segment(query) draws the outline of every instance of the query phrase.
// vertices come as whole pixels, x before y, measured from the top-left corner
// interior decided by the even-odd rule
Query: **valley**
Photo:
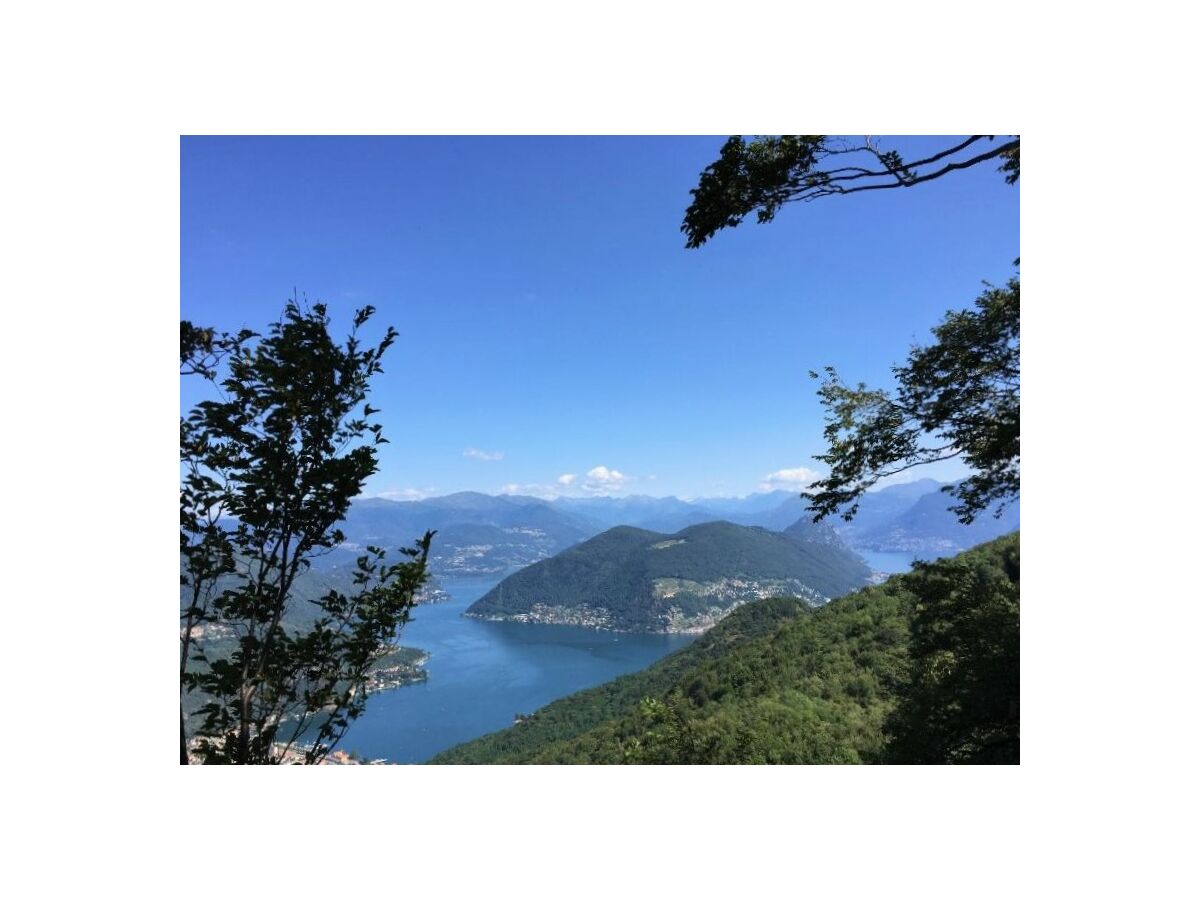
[[[737,621],[737,633],[796,611],[823,607],[833,598],[909,569],[914,558],[935,558],[979,531],[920,514],[922,497],[942,501],[937,482],[924,481],[867,494],[854,524],[828,521],[815,525],[803,518],[805,500],[791,492],[689,502],[671,498],[593,498],[575,502],[470,494],[420,501],[360,500],[353,505],[344,527],[346,542],[298,580],[294,626],[306,621],[306,601],[333,587],[347,589],[355,558],[366,545],[403,546],[425,527],[438,528],[430,563],[433,574],[400,637],[404,645],[379,662],[370,677],[367,714],[353,724],[339,750],[356,758],[415,763],[443,753],[446,761],[477,761],[474,751],[450,749],[521,720],[528,736],[540,734],[549,704],[622,675],[644,680],[660,669],[646,669],[678,650],[730,633],[725,623]],[[219,643],[231,638],[224,626],[209,624],[203,637]],[[567,582],[546,581],[546,569],[558,570],[566,560]],[[188,697],[189,712],[198,709],[198,698]],[[677,529],[655,531],[646,522]]]

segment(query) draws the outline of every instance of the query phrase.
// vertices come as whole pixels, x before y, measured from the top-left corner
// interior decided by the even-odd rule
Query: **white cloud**
[[[555,499],[560,493],[558,486],[534,483],[509,483],[501,486],[499,493],[503,495],[513,495],[530,496],[545,500]]]
[[[619,493],[630,483],[638,479],[602,465],[594,467],[582,475],[575,473],[564,473],[558,476],[550,483],[524,483],[512,482],[501,485],[497,491],[502,494],[531,496],[547,500],[568,496],[580,496],[580,491],[585,495],[601,496]]]
[[[765,476],[759,487],[761,491],[768,491],[780,489],[799,491],[807,487],[814,481],[821,477],[820,473],[806,467],[798,467],[777,470]]]
[[[593,494],[605,494],[614,493],[626,486],[633,478],[622,473],[618,470],[599,465],[588,471],[581,486],[585,492]]]
[[[475,448],[469,448],[464,450],[462,455],[466,458],[481,461],[498,461],[504,459],[504,453],[501,451],[488,451]]]
[[[396,489],[380,492],[376,496],[380,498],[396,501],[412,501],[425,499],[437,495],[437,488],[428,487],[426,488],[410,488]]]
[[[605,466],[601,465],[595,467],[587,472],[587,479],[603,483],[620,483],[628,477],[614,469],[610,470]]]

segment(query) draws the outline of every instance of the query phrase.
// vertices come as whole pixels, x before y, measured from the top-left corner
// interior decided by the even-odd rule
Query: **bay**
[[[461,616],[467,607],[491,588],[498,580],[438,581],[451,596],[451,601],[417,607],[401,634],[399,643],[429,652],[428,681],[380,692],[370,697],[365,710],[337,747],[342,750],[395,763],[419,763],[454,745],[512,725],[516,714],[528,714],[560,697],[643,668],[696,639],[694,635],[657,635],[617,633],[579,627],[482,621]]]

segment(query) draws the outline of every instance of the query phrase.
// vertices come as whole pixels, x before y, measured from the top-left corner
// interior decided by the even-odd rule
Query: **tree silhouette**
[[[1010,185],[1018,181],[1020,169],[1020,136],[996,144],[994,136],[974,135],[920,159],[905,161],[896,150],[885,150],[871,136],[860,140],[828,135],[762,136],[748,143],[740,136],[731,136],[722,148],[720,158],[703,170],[681,227],[689,248],[698,248],[722,228],[737,227],[750,212],[757,212],[758,223],[770,222],[784,204],[870,191],[913,187],[998,158],[1002,160],[1000,168]]]
[[[365,708],[370,667],[390,650],[424,580],[431,532],[403,551],[404,560],[389,565],[382,549],[371,547],[357,559],[353,593],[332,589],[297,610],[296,583],[314,559],[345,540],[337,525],[376,467],[376,447],[385,442],[380,425],[368,420],[379,411],[365,404],[371,378],[382,371],[380,360],[397,335],[390,327],[380,343],[364,348],[357,334],[375,310],[359,310],[344,346],[331,339],[324,305],[304,309],[293,299],[262,339],[248,331],[229,336],[181,322],[181,373],[200,375],[218,387],[219,399],[202,401],[180,422],[181,486],[180,492],[181,608],[181,762],[188,762],[189,738],[182,691],[198,691],[204,700],[191,737],[191,754],[208,763],[277,763],[292,757],[293,746],[307,763],[321,762]]]

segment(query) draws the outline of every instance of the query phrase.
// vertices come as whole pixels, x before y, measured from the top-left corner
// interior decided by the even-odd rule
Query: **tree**
[[[731,136],[721,150],[720,158],[703,170],[681,227],[689,248],[698,248],[722,228],[735,227],[749,214],[756,211],[759,223],[770,222],[784,204],[867,191],[912,187],[997,158],[1003,160],[1000,168],[1010,185],[1018,181],[1020,168],[1020,136],[996,144],[994,136],[974,135],[918,160],[905,161],[896,150],[885,151],[870,137],[857,142],[847,138],[823,135],[762,136],[747,144],[741,136]]]
[[[256,335],[248,330],[243,330],[236,335],[218,334],[214,329],[199,327],[188,321],[181,321],[180,326],[180,370],[182,375],[198,375],[210,381],[215,380],[220,363],[230,354]]]
[[[989,287],[976,299],[975,309],[949,313],[933,331],[936,341],[930,346],[912,349],[906,365],[892,368],[899,386],[894,397],[887,391],[843,384],[833,367],[827,367],[818,393],[826,410],[825,437],[829,450],[816,458],[830,466],[830,476],[814,482],[807,494],[816,520],[841,510],[847,520],[854,516],[862,493],[882,478],[919,465],[960,457],[972,467],[973,475],[944,489],[960,501],[952,509],[965,524],[990,506],[997,516],[1020,492],[1019,280],[1013,277],[1004,288]]]
[[[885,390],[844,384],[833,367],[826,367],[818,394],[826,411],[827,453],[816,457],[830,466],[829,477],[814,482],[807,494],[815,522],[838,511],[849,521],[857,511],[859,497],[882,478],[918,466],[959,456],[973,468],[971,477],[944,489],[959,501],[952,509],[965,524],[990,507],[997,516],[1019,493],[1020,447],[1019,422],[1019,278],[1013,277],[1004,288],[987,287],[972,310],[949,313],[934,331],[935,344],[911,351],[906,365],[892,368],[899,384],[895,396]],[[1007,183],[1016,184],[1020,174],[1020,137],[997,143],[994,136],[972,135],[928,156],[908,161],[869,138],[858,141],[822,135],[760,137],[747,144],[739,135],[728,139],[719,158],[702,172],[681,226],[689,248],[698,248],[722,228],[735,227],[754,210],[760,223],[770,222],[784,204],[874,190],[912,187],[997,158]]]
[[[1014,539],[1003,546],[998,561],[976,562],[942,561],[935,565],[919,563],[906,580],[916,600],[909,651],[910,675],[900,690],[899,703],[884,725],[888,736],[887,761],[905,763],[1019,763],[1020,683],[1019,652],[1019,546]]]
[[[972,309],[949,313],[933,331],[935,343],[912,350],[905,365],[894,367],[897,392],[844,384],[833,367],[827,367],[818,394],[826,411],[826,453],[818,457],[831,471],[806,492],[815,521],[838,511],[848,520],[857,512],[859,497],[882,477],[943,459],[960,457],[972,467],[972,476],[946,489],[960,502],[952,508],[964,524],[992,505],[998,515],[1020,492],[1020,279],[1014,276],[1002,289],[988,285]],[[888,757],[899,762],[1019,762],[1019,564],[1015,540],[1000,572],[983,572],[963,563],[920,565],[905,580],[917,598],[910,650],[910,678],[888,727]],[[896,151],[882,151],[870,138],[859,144],[818,135],[759,138],[749,144],[731,136],[718,159],[703,172],[682,226],[689,247],[698,247],[720,229],[737,225],[756,209],[759,223],[771,221],[782,204],[864,191],[912,187],[997,158],[1007,183],[1016,184],[1020,174],[1020,137],[996,145],[991,137],[972,136],[923,159],[905,162]]]
[[[228,336],[181,322],[181,370],[219,384],[220,399],[201,402],[181,422],[180,548],[181,552],[181,763],[188,760],[189,742],[183,692],[197,692],[204,700],[192,735],[193,751],[204,763],[282,763],[295,745],[307,763],[322,761],[365,707],[368,677],[373,663],[391,651],[424,580],[432,531],[402,551],[404,560],[389,565],[382,550],[371,546],[357,559],[353,591],[329,590],[298,608],[296,584],[316,558],[345,540],[336,527],[376,466],[376,447],[385,442],[380,425],[368,420],[379,411],[365,403],[371,377],[383,371],[380,360],[397,335],[390,327],[380,343],[364,348],[356,335],[375,310],[359,310],[343,347],[330,338],[326,308],[318,303],[309,310],[292,300],[264,339],[247,331]]]

